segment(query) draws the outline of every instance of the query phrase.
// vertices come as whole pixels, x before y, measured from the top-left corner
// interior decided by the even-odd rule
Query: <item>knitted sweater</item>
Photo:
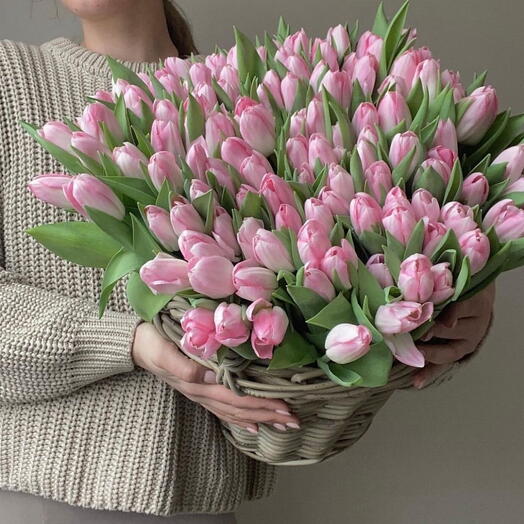
[[[60,166],[20,128],[20,119],[39,125],[51,120],[72,119],[81,114],[88,95],[111,85],[111,75],[103,57],[61,37],[38,47],[7,41],[0,42],[0,444],[0,489],[22,491],[85,507],[167,515],[179,512],[225,512],[234,510],[242,501],[269,495],[274,482],[274,468],[252,460],[235,450],[221,435],[218,419],[149,373],[134,368],[130,350],[137,319],[126,300],[123,286],[118,284],[110,299],[107,314],[99,320],[96,305],[99,298],[101,271],[65,262],[36,243],[24,230],[39,224],[78,219],[76,215],[39,202],[25,187],[34,174],[60,170]],[[136,71],[144,71],[148,64],[126,63]]]

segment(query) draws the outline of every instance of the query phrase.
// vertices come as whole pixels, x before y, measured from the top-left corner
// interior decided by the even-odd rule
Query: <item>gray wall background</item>
[[[269,499],[243,505],[239,513],[239,524],[285,523],[326,524],[494,524],[521,524],[524,520],[524,441],[522,296],[524,289],[524,273],[517,271],[500,277],[495,323],[490,337],[480,355],[453,381],[433,390],[398,393],[378,416],[369,432],[360,443],[331,462],[312,467],[283,469],[275,495]],[[413,0],[408,21],[419,29],[419,42],[430,46],[445,67],[460,68],[466,82],[476,71],[489,70],[489,79],[498,89],[502,106],[511,106],[516,113],[524,111],[524,84],[523,37],[524,3],[520,0]],[[370,27],[376,4],[369,0],[283,0],[273,3],[269,2],[180,0],[180,4],[192,21],[201,52],[209,52],[216,42],[224,47],[232,44],[232,24],[252,35],[274,29],[280,13],[296,28],[302,26],[313,33],[323,33],[330,25],[358,18],[364,28]],[[79,28],[74,18],[50,0],[0,0],[0,37],[39,43],[58,35],[78,36]],[[384,0],[389,14],[401,4],[400,0]]]

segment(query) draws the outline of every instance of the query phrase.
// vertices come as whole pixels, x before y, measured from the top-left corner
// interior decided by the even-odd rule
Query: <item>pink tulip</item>
[[[66,186],[64,184],[64,193],[67,199],[74,209],[82,215],[87,218],[89,217],[86,206],[110,215],[118,220],[123,220],[125,213],[125,207],[109,186],[94,176],[89,174],[80,174],[73,177]]]
[[[184,230],[180,235],[178,239],[178,245],[183,257],[187,262],[194,258],[199,258],[213,256],[227,257],[224,251],[211,236],[201,232],[189,230]]]
[[[178,76],[174,75],[165,69],[162,69],[155,71],[154,76],[168,93],[173,94],[184,100],[187,97],[188,91],[185,85],[183,84]],[[156,91],[152,85],[149,85],[150,90],[156,94],[157,96],[162,94]],[[144,77],[143,80],[147,83]]]
[[[266,88],[272,96],[274,100],[279,108],[284,108],[284,103],[281,91],[281,80],[277,72],[273,70],[269,70],[265,75],[262,84],[259,86],[260,92],[258,90],[257,93],[262,102],[263,96],[260,95],[262,93],[267,97],[266,93],[264,88]],[[266,107],[270,108],[270,104]]]
[[[289,136],[292,137],[305,133],[307,128],[306,115],[306,108],[302,108],[291,116],[290,125]]]
[[[144,173],[143,169],[148,166],[148,158],[133,144],[128,142],[124,142],[124,145],[113,149],[113,160],[120,169],[123,175],[132,178],[144,178]]]
[[[417,189],[412,196],[412,208],[414,212],[416,220],[419,220],[426,216],[431,222],[437,222],[440,217],[440,207],[436,198],[428,191],[424,189]]]
[[[398,281],[398,286],[402,292],[404,299],[410,301],[423,303],[429,300],[433,292],[434,286],[434,276],[432,272],[432,264],[429,258],[421,254],[415,254],[410,256],[401,263]]]
[[[298,175],[298,180],[300,183],[307,184],[313,184],[315,181],[315,175],[313,169],[309,164],[303,164],[300,171]]]
[[[360,325],[355,325],[347,323],[343,323],[337,325],[329,331],[325,341],[326,355],[330,360],[339,364],[346,364],[356,360],[365,355],[371,349],[372,337],[371,333],[367,327]]]
[[[276,272],[283,270],[294,271],[295,268],[287,249],[278,237],[273,232],[263,229],[259,229],[253,237],[252,244],[254,258],[262,265]]]
[[[239,257],[241,251],[236,238],[231,216],[224,208],[217,206],[215,210],[215,215],[212,234],[217,243],[225,253],[227,253],[228,258],[233,259]]]
[[[288,204],[293,207],[295,207],[295,201],[293,191],[287,182],[279,176],[271,173],[267,173],[262,180],[260,188],[260,192],[266,200],[273,214],[276,214],[281,204]]]
[[[375,199],[366,193],[356,193],[354,198],[350,203],[349,209],[351,222],[357,235],[359,235],[366,231],[373,231],[381,228],[380,227],[382,217],[382,211],[379,205]]]
[[[493,164],[507,163],[505,174],[505,178],[510,180],[510,183],[516,181],[522,176],[524,169],[524,144],[520,144],[509,148],[505,150],[497,156],[493,162]]]
[[[190,354],[193,354],[205,359],[212,357],[220,347],[221,343],[216,338],[214,316],[214,312],[204,308],[193,308],[186,311],[181,320],[181,326],[185,333],[181,340],[181,346],[184,351]]]
[[[188,271],[189,281],[193,290],[206,296],[215,299],[227,297],[234,294],[236,290],[232,280],[233,265],[231,261],[225,257],[213,255],[215,256],[193,257],[188,263]]]
[[[215,337],[218,342],[228,347],[236,347],[242,344],[248,340],[250,336],[250,330],[247,322],[243,317],[242,308],[239,304],[221,302],[214,313]]]
[[[216,112],[210,115],[206,121],[205,128],[205,134],[208,151],[213,155],[215,152],[226,138],[235,136],[235,130],[231,121],[224,113]]]
[[[211,188],[208,184],[198,179],[193,178],[190,183],[189,196],[191,201],[209,192]],[[216,205],[218,203],[215,192],[213,190],[213,199]]]
[[[466,96],[466,92],[464,87],[460,80],[460,74],[457,72],[449,70],[443,70],[441,77],[442,85],[445,86],[450,84],[453,90],[453,94],[455,103],[457,103]]]
[[[155,294],[175,295],[178,291],[189,289],[190,285],[188,277],[188,265],[186,261],[174,257],[165,253],[158,253],[155,258],[145,263],[141,268],[139,273],[142,280],[151,290]]]
[[[439,93],[441,88],[440,70],[440,66],[437,60],[430,58],[420,62],[417,66],[414,75],[413,82],[416,82],[418,78],[421,82],[421,85],[427,89],[430,100],[434,100]]]
[[[62,122],[56,121],[52,121],[47,123],[40,129],[38,131],[39,136],[57,146],[70,152],[71,141],[73,132],[71,130],[67,125]]]
[[[418,166],[422,158],[422,146],[418,137],[412,130],[404,133],[398,133],[393,137],[390,148],[389,157],[393,168],[398,166],[410,152],[414,149],[415,153],[407,171],[409,175],[414,172]]]
[[[486,230],[493,226],[498,237],[501,242],[506,242],[514,239],[518,239],[524,236],[524,210],[517,208],[511,199],[505,199],[500,201],[491,208],[484,217],[483,226]]]
[[[96,102],[87,105],[84,110],[82,115],[78,120],[78,124],[81,130],[91,135],[101,142],[105,142],[105,138],[101,125],[104,124],[109,132],[117,141],[121,141],[123,138],[123,132],[112,110],[108,108],[104,103]]]
[[[215,53],[208,55],[205,59],[205,64],[211,72],[213,76],[218,77],[220,73],[223,68],[227,63],[227,58],[224,54],[220,53]]]
[[[353,248],[346,239],[343,239],[342,246],[333,246],[327,250],[320,263],[320,267],[322,270],[331,280],[335,284],[341,285],[345,289],[351,289],[351,284],[348,263],[355,264],[357,259],[356,253],[355,253]]]
[[[270,303],[259,299],[251,304],[247,310],[247,318],[253,322],[253,328],[251,338],[252,347],[259,358],[266,359],[272,357],[274,346],[279,345],[283,340],[289,324],[289,321],[284,310],[278,306],[272,307]]]
[[[216,106],[218,102],[217,96],[215,91],[212,85],[208,83],[201,82],[201,83],[196,84],[193,90],[193,95],[203,110],[203,111],[207,118],[212,112]]]
[[[306,121],[308,134],[311,135],[318,133],[325,136],[326,130],[324,116],[323,106],[321,100],[317,98],[313,98],[307,107],[306,112]]]
[[[326,41],[319,41],[318,46],[320,53],[322,62],[328,66],[329,70],[334,71],[339,71],[338,55],[336,50],[330,42]]]
[[[504,190],[503,194],[506,195],[513,193],[524,192],[524,177],[521,177],[511,184]]]
[[[377,109],[374,104],[368,102],[364,102],[359,105],[355,111],[352,122],[356,135],[359,136],[363,128],[367,126],[371,126],[373,127],[379,123],[379,117]]]
[[[221,148],[221,158],[226,162],[233,166],[238,171],[240,171],[240,166],[245,159],[253,154],[253,149],[247,142],[240,138],[236,137],[230,137],[223,141]]]
[[[429,158],[424,160],[420,166],[420,168],[415,176],[414,181],[417,182],[424,171],[431,168],[439,175],[443,182],[445,186],[447,186],[451,174],[451,170],[447,164],[441,160],[433,158]]]
[[[207,170],[214,175],[218,182],[219,186],[224,187],[228,190],[231,195],[234,196],[236,192],[236,188],[235,183],[230,173],[228,164],[221,159],[213,158],[207,158]]]
[[[378,66],[378,61],[372,54],[367,54],[357,59],[355,63],[352,79],[353,82],[358,81],[362,90],[362,91],[366,96],[371,94],[374,90]]]
[[[151,156],[148,165],[148,172],[152,182],[156,189],[159,191],[166,179],[171,187],[176,191],[180,191],[183,186],[183,177],[180,169],[176,161],[174,154],[168,151],[160,151]]]
[[[312,72],[309,82],[310,85],[313,89],[315,93],[318,93],[320,88],[320,83],[324,75],[327,71],[331,69],[324,59],[320,59],[316,64]]]
[[[485,86],[475,89],[471,95],[462,99],[458,104],[459,110],[462,105],[467,104],[467,108],[461,118],[457,125],[457,134],[459,142],[463,144],[472,145],[479,143],[495,119],[498,112],[498,100],[495,89],[490,86]]]
[[[94,97],[97,101],[98,100],[111,103],[115,102],[115,101],[112,94],[108,91],[104,90],[97,90],[95,93]]]
[[[383,227],[400,242],[406,246],[417,222],[413,211],[411,208],[395,207],[384,213],[382,220]]]
[[[410,202],[407,198],[405,193],[399,186],[395,186],[387,193],[384,204],[382,210],[384,214],[388,212],[392,209],[400,207],[401,208],[411,209],[412,207]]]
[[[433,292],[429,300],[436,305],[440,304],[452,297],[454,293],[453,280],[453,275],[449,268],[449,263],[445,262],[434,265],[431,269],[434,279],[434,287]]]
[[[471,274],[477,274],[486,264],[490,255],[490,243],[488,237],[479,229],[475,229],[475,230],[464,233],[459,239],[460,248],[464,256],[468,256],[471,268]]]
[[[185,159],[193,174],[197,178],[203,181],[207,181],[206,173],[209,168],[209,158],[206,149],[201,141],[197,140],[190,146]]]
[[[321,200],[330,210],[333,215],[348,215],[348,201],[339,194],[334,191],[325,187],[320,191],[319,196]]]
[[[266,173],[272,172],[272,167],[266,157],[257,151],[253,151],[251,155],[246,157],[242,162],[239,169],[240,173],[248,184],[254,187],[258,190],[259,189],[263,178]]]
[[[409,49],[396,58],[392,65],[390,72],[393,76],[402,78],[408,89],[412,88],[417,67],[420,61],[420,55],[416,49]]]
[[[138,117],[141,118],[144,116],[144,107],[146,107],[150,110],[152,110],[152,103],[148,95],[139,87],[135,85],[129,84],[127,85],[122,85],[122,89],[121,93],[124,99],[125,106]]]
[[[458,153],[458,143],[456,129],[455,125],[451,119],[441,120],[440,119],[435,136],[433,140],[433,147],[440,146],[448,149],[454,152],[454,153]]]
[[[321,80],[321,86],[323,86],[343,108],[348,108],[351,100],[351,77],[344,71],[328,71]]]
[[[370,165],[377,161],[378,159],[377,151],[374,144],[366,139],[362,138],[362,134],[369,128],[365,127],[357,141],[356,148],[362,165],[362,169],[366,171]]]
[[[321,201],[320,199],[312,197],[306,200],[304,206],[305,215],[307,220],[312,219],[320,223],[324,226],[326,232],[329,234],[334,225],[334,221],[333,214],[328,205]]]
[[[449,229],[443,224],[439,222],[433,222],[426,218],[424,220],[425,232],[423,246],[423,254],[429,257],[431,257],[436,248],[439,244]]]
[[[69,175],[64,173],[46,173],[35,177],[28,183],[28,187],[35,196],[35,197],[44,202],[49,203],[57,207],[65,209],[71,209],[72,205],[66,197],[64,193],[65,188],[73,178]]]
[[[439,160],[443,162],[448,166],[450,170],[454,167],[455,162],[457,159],[457,153],[453,150],[440,145],[435,147],[428,151],[427,155],[428,159],[433,158]]]
[[[319,267],[321,261],[324,256],[331,246],[331,241],[323,223],[313,219],[308,219],[300,229],[297,236],[297,245],[301,260],[305,263],[309,262],[315,267]]]
[[[151,143],[153,148],[156,152],[163,151],[169,151],[174,154],[183,156],[185,153],[185,149],[177,123],[171,121],[159,120],[155,120],[152,125],[151,132]]]
[[[470,206],[480,205],[487,201],[490,188],[487,178],[481,173],[472,173],[464,179],[461,196],[462,200],[464,200],[466,204]]]
[[[269,269],[259,266],[255,260],[251,259],[247,259],[235,265],[233,272],[233,283],[236,289],[236,294],[240,297],[253,302],[260,298],[270,301],[273,292],[278,286],[275,273]]]
[[[350,46],[350,40],[347,28],[340,24],[328,30],[328,36],[327,40],[333,42],[339,59],[343,57]]]
[[[331,302],[336,296],[336,291],[327,275],[321,270],[307,262],[304,267],[304,277],[303,286],[315,292],[327,302]]]
[[[288,72],[282,80],[281,85],[281,97],[283,104],[287,111],[292,111],[295,104],[297,94],[299,86],[299,79],[294,73]]]
[[[375,325],[380,332],[387,335],[403,334],[412,331],[430,319],[433,313],[433,305],[430,301],[422,304],[416,302],[406,301],[398,301],[380,306],[377,311],[375,318]]]
[[[86,133],[78,131],[72,133],[71,146],[84,154],[97,161],[100,161],[100,155],[104,154],[110,156],[111,154],[110,150],[101,142],[97,140],[97,139]]]
[[[372,275],[376,278],[380,285],[384,288],[395,285],[393,279],[389,269],[385,262],[385,256],[382,254],[373,254],[368,260],[366,264],[367,268]]]
[[[288,139],[286,143],[286,152],[290,163],[292,167],[299,170],[303,163],[308,163],[308,153],[309,143],[307,138],[303,135],[299,135]]]
[[[309,68],[304,59],[300,56],[296,55],[292,55],[286,60],[285,65],[289,71],[295,75],[299,78],[303,80],[308,80],[310,76]]]
[[[356,51],[356,56],[360,58],[361,57],[367,54],[372,54],[378,62],[381,57],[383,43],[383,39],[377,35],[374,34],[369,31],[363,33],[359,39]]]
[[[354,186],[352,177],[343,167],[338,164],[332,163],[329,167],[327,181],[327,187],[342,198],[349,202],[354,197]]]
[[[189,71],[190,63],[186,60],[182,59],[178,57],[167,57],[164,63],[165,67],[170,73],[183,79],[189,79]]]
[[[241,208],[243,204],[245,199],[249,193],[254,193],[252,194],[258,195],[258,192],[256,188],[247,184],[241,184],[236,194],[235,198],[237,205],[239,209]]]
[[[259,229],[264,229],[264,225],[261,220],[251,217],[246,217],[238,231],[237,236],[237,240],[240,246],[245,259],[254,259],[255,257],[253,247],[253,238]]]
[[[385,198],[387,194],[393,186],[392,175],[390,168],[384,161],[377,161],[370,165],[365,172],[365,178],[368,189],[373,197],[380,203],[384,202]]]
[[[331,145],[323,135],[316,133],[311,135],[309,141],[309,164],[314,168],[317,159],[324,164],[338,163],[336,155]]]
[[[385,336],[384,341],[396,359],[406,365],[416,368],[421,368],[425,366],[425,360],[424,356],[416,346],[412,337],[409,333]]]
[[[243,98],[240,98],[235,109],[235,113],[238,117],[240,132],[245,141],[254,149],[267,156],[271,154],[275,147],[275,120],[271,111],[266,108],[263,104],[246,104]]]
[[[170,100],[166,99],[156,99],[153,105],[153,112],[156,120],[160,120],[178,122],[179,117],[179,113],[177,107]]]
[[[303,223],[302,219],[297,210],[292,206],[288,204],[281,204],[275,217],[275,223],[277,229],[286,228],[291,229],[297,234]]]
[[[193,231],[204,232],[204,222],[194,207],[190,204],[183,201],[175,201],[171,209],[170,214],[171,223],[176,234],[180,236],[184,230],[188,229]]]
[[[399,93],[395,91],[390,91],[384,95],[378,106],[378,113],[380,125],[381,127],[386,133],[391,131],[403,121],[404,121],[407,128],[411,123],[411,115],[404,97]]]
[[[154,235],[168,251],[174,251],[178,250],[178,238],[174,231],[170,221],[170,215],[168,211],[156,205],[150,205],[145,207],[145,213],[149,228]]]
[[[191,82],[195,85],[201,82],[210,83],[212,76],[211,70],[209,69],[205,63],[197,62],[192,64],[189,68],[189,75]]]
[[[478,224],[475,222],[473,211],[469,206],[456,202],[449,202],[442,207],[441,214],[441,220],[448,228],[453,229],[457,236],[457,238],[466,232],[478,228]]]

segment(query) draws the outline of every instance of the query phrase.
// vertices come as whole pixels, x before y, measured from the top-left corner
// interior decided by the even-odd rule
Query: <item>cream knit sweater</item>
[[[55,257],[24,232],[28,228],[44,223],[76,219],[73,215],[42,203],[29,194],[25,184],[37,173],[60,170],[59,165],[20,128],[19,119],[41,125],[50,120],[73,119],[81,113],[88,97],[99,88],[109,88],[112,80],[103,56],[85,49],[62,37],[38,47],[7,41],[0,42],[0,464],[0,489],[22,491],[86,507],[168,515],[178,512],[225,512],[234,510],[243,500],[269,495],[274,481],[274,469],[240,454],[222,438],[218,421],[207,411],[188,400],[149,373],[135,369],[129,352],[137,319],[126,301],[123,285],[116,288],[105,316],[98,320],[97,307],[101,271],[74,265]],[[144,70],[147,64],[126,64],[137,71]]]

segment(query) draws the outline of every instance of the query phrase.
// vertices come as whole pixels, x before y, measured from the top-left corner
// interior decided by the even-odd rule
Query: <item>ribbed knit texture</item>
[[[274,481],[274,469],[245,457],[228,444],[221,435],[218,421],[200,406],[189,401],[149,373],[134,368],[130,351],[137,319],[126,300],[123,284],[118,285],[109,300],[109,311],[100,321],[97,310],[101,270],[80,267],[62,260],[36,243],[24,230],[41,224],[80,218],[37,201],[25,187],[34,174],[61,170],[57,162],[20,128],[20,119],[41,125],[50,120],[73,119],[82,112],[87,96],[111,85],[110,72],[103,56],[92,52],[67,39],[60,38],[38,47],[7,41],[0,42],[0,454],[0,489],[22,491],[86,507],[168,515],[180,512],[225,512],[234,510],[243,500],[269,495]],[[144,71],[147,64],[126,63],[136,71]]]

